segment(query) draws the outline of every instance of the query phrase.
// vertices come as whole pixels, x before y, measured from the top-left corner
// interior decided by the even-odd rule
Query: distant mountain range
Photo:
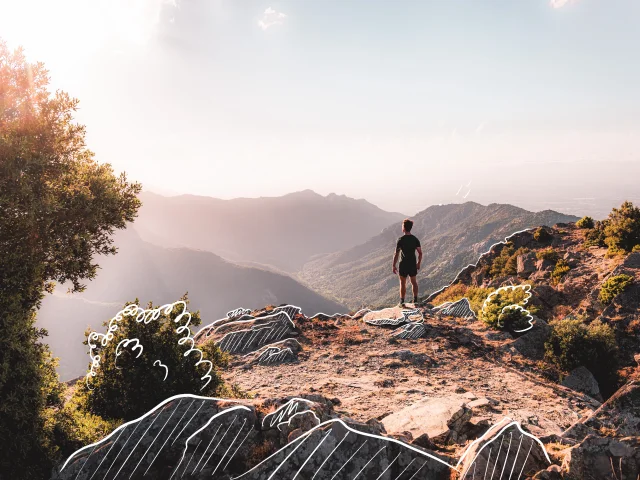
[[[473,262],[494,243],[519,230],[542,225],[576,221],[577,217],[552,211],[531,212],[510,205],[492,204],[485,206],[473,202],[433,206],[415,215],[413,233],[420,239],[424,256],[421,270],[418,277],[421,297],[451,282],[459,270]],[[397,239],[402,234],[399,223],[390,226],[366,242],[349,249],[317,258],[305,264],[299,276],[306,283],[316,290],[332,297],[352,308],[390,304],[398,301],[398,278],[391,273],[392,259]]]
[[[239,307],[254,308],[269,304],[294,303],[310,315],[317,312],[334,313],[365,306],[397,303],[397,277],[391,273],[391,261],[403,214],[386,212],[365,201],[334,195],[322,196],[308,190],[279,197],[226,200],[186,195],[171,198],[144,192],[139,218],[127,230],[117,232],[115,242],[119,250],[117,255],[98,259],[101,269],[83,294],[66,295],[62,286],[51,296],[46,297],[38,314],[38,326],[49,329],[48,341],[55,355],[61,357],[59,372],[64,379],[84,374],[88,361],[83,333],[87,326],[98,327],[121,309],[123,304],[138,297],[141,302],[171,303],[188,291],[192,310],[200,310],[205,323],[223,317],[227,311]],[[419,281],[422,296],[450,282],[461,268],[472,262],[493,243],[518,230],[535,226],[574,221],[578,218],[551,211],[533,213],[510,205],[491,204],[487,206],[470,202],[430,207],[414,216],[414,233],[421,239],[424,255]]]
[[[322,196],[310,190],[306,190],[278,197],[242,198],[227,200],[189,195],[166,197],[147,192],[141,194],[143,205],[135,222],[135,226],[142,239],[166,247],[180,246],[213,252],[232,262],[250,262],[269,265],[287,272],[296,272],[315,255],[329,253],[346,249],[364,242],[391,224],[404,218],[403,214],[387,212],[364,200],[333,194]]]
[[[289,276],[264,269],[233,264],[210,252],[181,248],[165,248],[142,241],[133,226],[116,234],[115,242],[119,249],[118,255],[97,259],[101,267],[96,277],[82,294],[66,295],[63,286],[59,287],[55,295],[47,296],[38,314],[38,326],[49,330],[48,342],[55,356],[61,357],[59,372],[63,380],[85,374],[88,361],[83,333],[87,326],[96,328],[117,313],[126,301],[133,301],[137,296],[141,302],[171,303],[188,291],[191,310],[200,310],[204,324],[224,317],[227,311],[237,307],[254,308],[268,304],[295,303],[311,314],[317,312],[335,313],[346,311],[345,307],[316,293]]]

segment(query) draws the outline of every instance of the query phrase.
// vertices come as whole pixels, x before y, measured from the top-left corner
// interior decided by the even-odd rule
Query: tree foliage
[[[35,328],[35,313],[45,292],[53,289],[54,282],[69,282],[73,290],[82,290],[82,280],[94,277],[96,273],[95,254],[115,254],[111,238],[115,229],[122,228],[135,217],[139,204],[137,197],[141,185],[127,182],[125,175],[115,176],[109,164],[99,164],[85,144],[85,128],[72,120],[79,102],[60,90],[52,95],[48,88],[48,74],[42,63],[28,63],[21,50],[10,51],[4,42],[0,41],[0,332],[0,396],[3,400],[0,412],[0,438],[9,439],[0,450],[0,479],[43,478],[48,468],[45,409],[55,396],[51,387],[58,379],[52,377],[52,360],[47,347],[40,342],[47,332]]]
[[[122,419],[129,421],[143,414],[170,396],[187,393],[203,395],[214,395],[223,382],[217,369],[226,364],[228,358],[218,347],[212,344],[204,351],[190,350],[193,345],[192,340],[181,340],[191,334],[190,328],[201,324],[199,312],[188,312],[183,315],[188,299],[184,296],[181,302],[167,308],[155,307],[149,302],[146,312],[158,312],[148,323],[141,315],[137,300],[126,305],[120,320],[116,322],[111,320],[104,323],[107,333],[110,325],[117,325],[107,342],[103,336],[92,336],[88,331],[86,343],[95,345],[92,356],[100,355],[100,364],[93,370],[96,376],[87,376],[87,382],[79,386],[85,397],[84,408],[92,413],[108,419]],[[211,379],[201,378],[208,373]],[[204,362],[198,365],[201,355]]]

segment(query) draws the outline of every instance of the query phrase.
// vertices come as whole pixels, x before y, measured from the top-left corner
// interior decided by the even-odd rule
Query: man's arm
[[[417,247],[418,256],[417,267],[418,271],[421,267],[421,263],[422,259],[423,256],[421,247]]]
[[[399,249],[397,247],[396,250],[394,254],[393,261],[392,269],[394,274],[396,274],[398,273],[396,265],[398,260],[399,253]]]

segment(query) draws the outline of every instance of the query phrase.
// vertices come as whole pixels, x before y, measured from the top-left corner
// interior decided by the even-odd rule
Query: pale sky
[[[556,208],[569,213],[596,213],[597,202],[617,203],[627,197],[640,199],[640,0],[465,0],[419,1],[333,0],[0,0],[0,34],[12,47],[23,44],[30,59],[45,61],[55,85],[81,100],[78,120],[87,125],[89,146],[99,158],[153,190],[208,195],[221,198],[272,196],[309,188],[323,194],[333,192],[370,200],[383,208],[411,214],[431,204],[463,201],[512,202],[529,209]]]

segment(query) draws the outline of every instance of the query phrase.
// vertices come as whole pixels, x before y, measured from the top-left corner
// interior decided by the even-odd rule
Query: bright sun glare
[[[31,59],[44,61],[48,65],[55,65],[69,67],[100,49],[118,49],[143,45],[148,41],[159,21],[163,5],[176,5],[172,0],[0,0],[0,37],[7,41],[11,48],[21,45],[26,49],[27,56]]]

